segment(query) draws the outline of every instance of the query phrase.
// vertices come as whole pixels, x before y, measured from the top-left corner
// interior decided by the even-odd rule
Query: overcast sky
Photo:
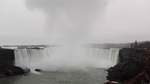
[[[107,42],[127,42],[137,40],[149,40],[150,38],[150,2],[149,0],[0,0],[0,35],[1,43],[10,43],[14,44],[21,43],[43,43],[47,42],[47,40],[50,42],[61,41],[59,42],[65,41],[63,40],[73,42],[77,40],[87,40],[90,42],[96,42],[100,43]]]

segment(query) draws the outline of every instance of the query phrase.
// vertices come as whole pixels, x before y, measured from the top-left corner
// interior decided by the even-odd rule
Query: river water
[[[39,74],[34,74],[30,73],[27,75],[17,76],[6,78],[4,78],[0,79],[0,84],[103,84],[103,83],[105,80],[106,73],[104,69],[88,69],[86,70],[81,70],[65,71],[56,71],[42,72]]]

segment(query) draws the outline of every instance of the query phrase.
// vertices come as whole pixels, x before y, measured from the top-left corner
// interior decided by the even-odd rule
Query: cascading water
[[[25,48],[23,49],[16,49],[15,52],[15,65],[21,67],[25,69],[28,68],[30,68],[31,72],[36,73],[34,70],[34,69],[39,68],[40,68],[40,66],[42,62],[43,61],[49,57],[46,56],[50,56],[50,55],[52,52],[51,48],[45,49],[35,49]]]
[[[84,47],[86,48],[81,48],[77,47],[73,49],[66,47],[71,50],[68,52],[69,51],[64,49],[66,48],[57,47],[47,47],[49,48],[39,49],[16,49],[15,52],[15,62],[16,66],[19,66],[23,68],[31,68],[29,69],[33,70],[37,68],[42,68],[44,70],[56,70],[57,67],[59,69],[65,67],[63,68],[70,67],[83,68],[88,67],[103,68],[107,68],[112,66],[116,64],[117,63],[119,50],[118,48],[103,49],[101,48],[90,48]],[[54,67],[55,69],[53,69]]]
[[[93,61],[94,65],[92,66],[103,68],[107,68],[113,66],[117,63],[118,59],[119,51],[121,49],[117,48],[110,48],[106,49],[102,48],[89,48],[87,53],[91,58],[92,56],[92,58],[94,62]]]
[[[17,66],[21,66],[19,67],[25,68],[29,67],[29,56],[27,52],[27,49],[16,49],[15,52],[15,65]]]

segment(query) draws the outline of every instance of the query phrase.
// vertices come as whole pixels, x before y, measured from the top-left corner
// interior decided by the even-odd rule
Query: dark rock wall
[[[118,64],[112,67],[107,70],[108,72],[107,79],[110,80],[121,82],[122,81],[128,80],[132,78],[142,71],[142,68],[143,70],[145,64],[144,61],[145,61],[144,57],[146,53],[146,50],[145,49],[133,48],[124,48],[120,50],[119,55],[119,59]]]
[[[3,65],[14,65],[15,56],[14,55],[14,50],[8,49],[4,49],[0,48],[0,64]]]
[[[144,62],[144,58],[145,50],[143,49],[129,48],[124,48],[120,50],[119,53],[119,62],[125,62],[131,60],[137,61],[140,62]]]
[[[14,65],[15,58],[14,51],[15,50],[9,49],[0,48],[0,78],[7,77],[11,76],[22,75],[29,72],[31,70],[27,69],[25,70],[21,68]]]
[[[141,72],[143,67],[144,67],[142,63],[135,61],[125,61],[127,62],[123,62],[119,63],[113,67],[112,67],[107,70],[108,72],[107,79],[112,81],[116,81],[120,82],[125,80],[129,80],[129,79],[134,77],[136,75]]]

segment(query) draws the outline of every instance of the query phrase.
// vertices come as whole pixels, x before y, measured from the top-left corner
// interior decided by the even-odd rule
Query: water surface
[[[84,70],[80,71],[82,70],[68,71],[55,71],[45,72],[41,72],[41,74],[40,75],[34,74],[31,73],[25,76],[17,76],[13,77],[5,78],[0,79],[0,84],[103,84],[103,83],[105,80],[106,73],[104,69],[91,69],[89,70]]]

